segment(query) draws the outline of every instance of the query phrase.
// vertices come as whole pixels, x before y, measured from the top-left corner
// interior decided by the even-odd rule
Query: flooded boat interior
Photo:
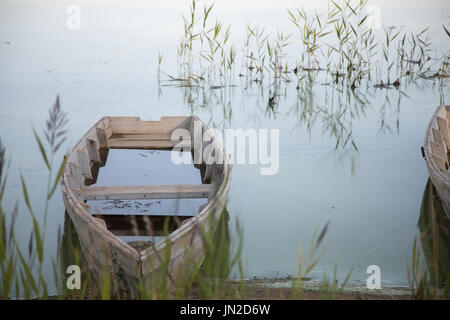
[[[141,251],[160,240],[200,212],[217,193],[217,187],[222,184],[225,165],[217,163],[194,165],[194,161],[183,161],[177,164],[172,160],[174,147],[178,144],[171,137],[171,132],[178,128],[188,130],[191,135],[201,134],[206,128],[199,123],[196,117],[163,117],[158,121],[143,121],[136,117],[107,117],[102,119],[80,141],[69,156],[66,173],[68,184],[74,195],[86,213],[91,216],[105,228],[137,250]],[[183,160],[196,158],[199,149],[192,147],[194,142],[189,140],[188,145],[178,150],[179,156],[186,152],[190,153]],[[203,145],[214,143],[214,138],[209,141],[203,141]]]
[[[149,246],[150,242],[155,243],[163,239],[164,235],[175,230],[185,221],[196,215],[208,201],[206,193],[205,197],[168,199],[160,198],[144,199],[140,200],[132,199],[117,199],[121,196],[111,199],[85,200],[91,208],[92,215],[105,221],[108,230],[138,250],[143,250]],[[90,182],[90,186],[104,187],[113,186],[145,186],[192,185],[210,182],[204,177],[205,171],[204,165],[197,166],[184,164],[176,165],[171,160],[171,149],[154,149],[150,150],[138,149],[119,149],[111,148],[106,153],[104,166],[98,168],[97,173]]]

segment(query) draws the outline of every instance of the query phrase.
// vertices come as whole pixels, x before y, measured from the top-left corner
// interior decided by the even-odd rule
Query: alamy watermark
[[[379,6],[375,5],[370,5],[367,8],[366,12],[367,14],[366,23],[369,29],[376,29],[378,30],[381,29],[382,25],[381,20],[381,10]]]
[[[66,10],[67,16],[66,25],[69,30],[80,30],[81,28],[81,9],[79,6],[75,5],[69,5]]]
[[[278,173],[279,169],[279,129],[270,129],[270,142],[269,140],[269,129],[226,129],[224,135],[217,130],[214,135],[222,142],[227,154],[224,156],[224,150],[216,143],[211,143],[213,138],[209,130],[204,131],[202,122],[198,120],[194,121],[192,131],[181,128],[176,129],[172,132],[171,139],[174,145],[171,155],[172,162],[175,164],[193,164],[197,165],[202,164],[210,165],[215,164],[223,164],[226,157],[229,164],[243,164],[260,165],[260,175],[274,175]]]
[[[79,266],[77,265],[69,265],[66,270],[66,274],[71,274],[68,277],[66,281],[66,285],[69,290],[72,290],[77,289],[77,290],[81,289],[81,270]]]
[[[366,272],[367,274],[371,274],[368,278],[366,284],[368,289],[381,289],[381,268],[377,265],[370,265],[369,267],[368,265]]]

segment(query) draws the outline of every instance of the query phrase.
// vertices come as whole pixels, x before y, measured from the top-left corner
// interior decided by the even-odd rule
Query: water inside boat
[[[200,207],[207,202],[207,198],[192,198],[188,199],[160,199],[138,200],[90,200],[86,202],[91,208],[94,216],[105,220],[107,229],[138,250],[142,250],[149,246],[150,242],[155,243],[164,238],[166,223],[168,228],[168,232],[172,232],[180,226],[182,222],[196,215]],[[100,168],[95,183],[91,184],[97,186],[119,186],[152,185],[202,184],[202,178],[201,169],[188,164],[176,165],[171,160],[171,150],[112,149],[111,149],[108,152],[105,166]]]

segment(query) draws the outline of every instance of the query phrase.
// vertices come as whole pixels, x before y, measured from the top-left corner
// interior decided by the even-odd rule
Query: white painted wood
[[[171,185],[149,186],[89,186],[80,188],[79,192],[85,200],[123,200],[146,199],[167,199],[190,198],[207,198],[215,190],[213,185],[207,184],[200,184],[198,185]]]

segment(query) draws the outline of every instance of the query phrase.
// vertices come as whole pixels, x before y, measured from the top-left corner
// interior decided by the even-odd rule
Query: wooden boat
[[[449,166],[450,136],[449,125],[450,127],[450,106],[440,106],[435,112],[428,126],[426,133],[424,146],[422,148],[423,155],[425,159],[429,175],[432,182],[436,189],[439,196],[443,203],[444,208],[448,217],[450,217],[450,178],[448,170]]]
[[[225,206],[230,182],[230,166],[222,146],[212,131],[205,126],[195,115],[189,117],[163,117],[158,121],[142,121],[136,117],[105,117],[100,120],[85,134],[68,154],[61,180],[62,193],[66,209],[76,229],[85,256],[95,274],[100,274],[106,266],[124,272],[128,280],[139,279],[150,275],[160,265],[166,246],[170,244],[170,259],[169,274],[173,276],[185,267],[182,263],[188,251],[193,252],[191,264],[201,262],[206,252],[202,232],[213,231],[217,220]],[[222,159],[211,164],[200,164],[195,167],[200,168],[202,183],[190,185],[103,186],[92,185],[96,180],[99,168],[105,164],[109,148],[138,149],[160,149],[171,150],[180,141],[172,141],[171,136],[174,129],[187,129],[192,136],[197,132],[206,133],[212,138],[209,142],[201,142],[204,148],[210,143],[220,152]],[[191,217],[172,217],[169,223],[172,231],[165,239],[142,248],[127,243],[110,230],[110,225],[118,222],[128,225],[141,235],[153,230],[149,226],[165,223],[157,216],[133,215],[100,215],[93,213],[86,201],[92,200],[153,199],[182,199],[184,198],[205,198],[209,199],[199,209],[198,214]],[[194,147],[192,157],[197,151]],[[193,125],[197,121],[202,125]],[[193,148],[193,139],[190,144]]]

